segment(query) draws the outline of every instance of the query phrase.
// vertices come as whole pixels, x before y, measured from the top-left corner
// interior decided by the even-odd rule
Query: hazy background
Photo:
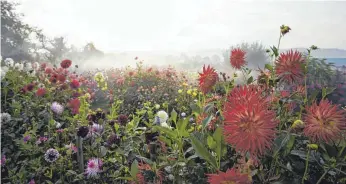
[[[246,1],[212,0],[103,0],[9,0],[20,3],[16,11],[25,15],[20,18],[23,22],[40,29],[45,37],[42,42],[48,45],[41,49],[42,44],[35,47],[35,52],[39,53],[43,50],[48,53],[48,57],[36,57],[36,60],[59,62],[60,59],[69,58],[79,65],[81,70],[98,68],[121,67],[135,64],[137,55],[145,64],[166,65],[174,65],[191,70],[201,69],[201,64],[213,64],[219,70],[231,71],[231,68],[225,68],[225,62],[229,62],[229,49],[243,43],[249,43],[245,48],[254,53],[249,61],[251,68],[262,67],[268,59],[263,52],[272,45],[277,45],[281,24],[287,25],[292,28],[291,32],[285,36],[281,42],[281,51],[291,48],[297,48],[302,51],[313,44],[323,49],[312,52],[313,57],[326,58],[346,58],[346,1]],[[68,50],[69,54],[65,54],[62,50]],[[60,37],[64,39],[53,40]]]
[[[49,36],[65,36],[69,42],[81,47],[91,40],[101,50],[105,52],[122,51],[133,51],[172,50],[181,51],[201,49],[227,48],[231,45],[238,44],[243,41],[249,42],[260,41],[265,45],[271,45],[276,43],[279,35],[278,27],[283,24],[291,26],[292,31],[282,43],[282,48],[303,47],[309,47],[312,43],[322,48],[335,48],[346,49],[346,10],[346,1],[241,1],[217,0],[109,0],[15,0],[22,5],[17,9],[25,14],[24,21],[32,25],[40,27]]]

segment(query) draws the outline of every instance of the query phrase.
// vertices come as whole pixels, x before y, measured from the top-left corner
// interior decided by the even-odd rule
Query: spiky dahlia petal
[[[228,100],[224,105],[224,115],[225,119],[224,124],[224,133],[226,142],[234,146],[237,151],[242,152],[249,152],[252,157],[255,158],[264,154],[266,150],[270,148],[276,132],[275,129],[278,123],[278,122],[275,118],[275,111],[269,110],[269,101],[261,95],[261,91],[257,90],[256,86],[243,86],[245,87],[236,88],[232,90],[228,98]]]
[[[231,169],[229,169],[225,172],[220,172],[217,174],[207,174],[208,178],[208,182],[211,184],[222,184],[226,183],[237,184],[249,184],[251,183],[251,179],[250,179],[248,174],[243,174],[233,168]]]
[[[304,117],[305,123],[304,134],[308,137],[315,142],[323,142],[330,143],[337,140],[341,137],[342,133],[346,131],[346,115],[344,111],[338,108],[340,107],[332,104],[327,100],[321,100],[318,105],[316,102],[309,107],[306,108],[307,112]]]
[[[238,69],[242,69],[240,68],[246,64],[245,60],[245,56],[246,52],[238,48],[231,50],[230,62],[233,68]]]
[[[300,83],[301,81],[304,77],[304,73],[302,65],[305,61],[301,53],[297,51],[290,50],[285,53],[281,53],[276,62],[275,70],[276,68],[276,73],[281,81],[289,84],[296,83]]]
[[[216,72],[214,68],[209,65],[207,68],[204,64],[203,68],[203,72],[201,73],[199,73],[199,86],[202,92],[204,93],[208,93],[216,83],[217,82],[219,78],[218,79],[218,74]]]

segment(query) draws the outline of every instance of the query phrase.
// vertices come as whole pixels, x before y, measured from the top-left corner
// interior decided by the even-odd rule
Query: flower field
[[[24,63],[7,58],[2,61],[1,84],[1,183],[43,183],[47,184],[70,183],[110,183],[169,184],[208,183],[212,184],[283,183],[346,183],[346,111],[345,104],[346,84],[343,78],[337,84],[321,85],[311,84],[308,66],[312,59],[310,52],[319,48],[311,45],[306,54],[294,50],[278,53],[279,47],[272,46],[268,51],[272,61],[259,70],[261,74],[256,78],[250,75],[251,69],[247,68],[246,52],[238,48],[231,50],[229,64],[235,69],[242,72],[243,85],[236,85],[234,81],[241,77],[217,72],[212,65],[200,66],[197,76],[168,66],[163,69],[147,65],[137,57],[137,67],[115,68],[99,71],[94,70],[77,73],[73,61],[65,58],[58,67],[47,63]],[[280,41],[292,29],[283,25],[280,29]]]

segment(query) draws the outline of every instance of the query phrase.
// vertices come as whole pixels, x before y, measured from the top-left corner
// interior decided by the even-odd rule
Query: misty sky
[[[91,0],[14,0],[22,4],[18,10],[25,15],[23,21],[43,29],[45,34],[49,36],[66,36],[69,43],[81,46],[92,40],[98,49],[107,52],[115,51],[144,50],[175,50],[180,51],[190,49],[227,48],[231,45],[244,41],[260,41],[266,45],[277,44],[280,24],[288,24],[293,29],[282,41],[282,48],[299,47],[307,47],[313,44],[323,48],[339,48],[346,49],[346,1],[333,2],[325,1],[249,1],[214,0]]]

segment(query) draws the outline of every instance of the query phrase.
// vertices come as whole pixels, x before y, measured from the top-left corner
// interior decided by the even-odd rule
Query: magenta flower
[[[87,164],[87,168],[85,172],[86,173],[88,178],[90,177],[94,177],[98,175],[98,172],[99,174],[102,170],[102,167],[103,163],[100,159],[96,158],[93,158],[89,159],[89,160]]]

